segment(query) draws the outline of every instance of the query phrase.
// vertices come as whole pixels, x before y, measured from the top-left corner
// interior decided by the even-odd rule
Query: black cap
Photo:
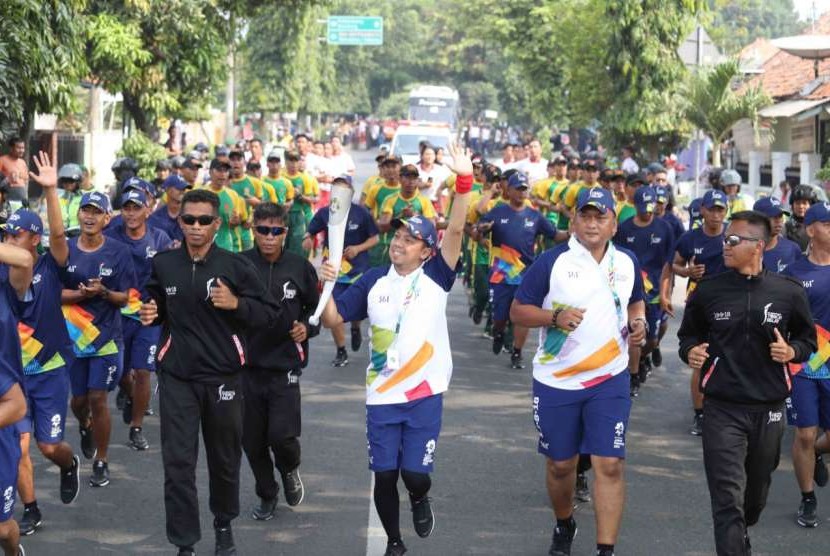
[[[420,174],[416,166],[412,164],[407,164],[401,168],[400,173],[401,177],[418,177]]]
[[[636,173],[629,174],[626,178],[626,186],[632,186],[638,184],[644,185],[648,184],[648,180],[646,178],[645,173],[641,171]]]
[[[170,159],[171,164],[174,169],[180,169],[184,166],[185,160],[186,159],[182,156],[175,156]]]
[[[210,163],[210,170],[221,169],[230,170],[230,164],[218,158],[213,158]]]

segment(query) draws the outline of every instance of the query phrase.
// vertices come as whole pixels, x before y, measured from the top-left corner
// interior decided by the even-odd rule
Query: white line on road
[[[382,556],[386,548],[386,535],[381,523],[373,502],[373,494],[375,483],[374,473],[371,473],[370,489],[369,494],[369,511],[367,531],[367,535],[366,556]]]

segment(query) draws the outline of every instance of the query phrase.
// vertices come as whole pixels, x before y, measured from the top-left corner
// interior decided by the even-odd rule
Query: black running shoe
[[[77,455],[73,455],[73,464],[68,468],[61,470],[60,487],[60,497],[63,504],[68,504],[74,501],[78,497],[80,485],[79,478],[79,473],[80,459]]]
[[[289,506],[297,506],[304,500],[304,487],[299,473],[299,469],[295,468],[293,471],[289,472],[282,476],[284,495]]]
[[[102,487],[107,486],[110,482],[107,462],[100,460],[96,460],[93,464],[93,472],[89,480],[90,487]]]
[[[19,523],[20,536],[28,536],[33,534],[42,523],[42,516],[39,508],[35,508],[25,509],[22,517]]]
[[[569,526],[565,527],[557,525],[554,530],[551,546],[549,552],[549,556],[570,556],[571,552],[571,548],[573,541],[577,535],[578,529],[575,521],[572,518]]]
[[[651,372],[651,362],[647,355],[646,357],[641,358],[638,371],[639,376],[639,380],[641,385],[645,383]]]
[[[828,471],[821,454],[817,454],[815,459],[814,476],[814,480],[817,486],[821,487],[825,487],[828,482]]]
[[[252,515],[253,519],[260,521],[267,521],[273,519],[275,510],[277,505],[277,499],[276,497],[272,499],[267,499],[261,498],[258,506],[254,508]]]
[[[586,474],[584,473],[578,473],[576,483],[575,498],[580,502],[586,503],[591,502],[591,496]]]
[[[124,401],[123,406],[121,409],[122,416],[122,420],[126,426],[132,424],[133,402],[132,397],[126,397]]]
[[[419,500],[413,500],[410,495],[411,506],[413,515],[413,522],[414,528],[419,537],[424,538],[428,537],[434,529],[435,521],[429,498],[425,496]]]
[[[640,386],[640,382],[639,375],[630,375],[630,398],[635,398],[639,396]]]
[[[472,315],[472,320],[475,325],[479,325],[482,321],[484,309],[477,306],[473,308]]]
[[[523,358],[521,352],[514,351],[511,355],[511,369],[524,369]]]
[[[195,549],[191,546],[185,546],[183,547],[177,547],[179,548],[178,552],[178,556],[195,556],[196,554]]]
[[[500,354],[504,346],[505,335],[504,331],[493,331],[493,340],[492,347],[493,353],[497,355]]]
[[[344,347],[342,350],[338,350],[335,358],[332,360],[331,365],[334,367],[341,367],[346,366],[349,362],[348,355]]]
[[[362,335],[360,327],[351,327],[351,348],[353,352],[357,352],[360,348],[362,344]]]
[[[137,451],[143,451],[149,449],[149,443],[143,434],[142,427],[131,427],[129,434],[129,439],[128,446],[133,449]]]
[[[215,556],[236,556],[237,553],[233,537],[232,529],[230,524],[220,527],[214,523],[215,537]]]
[[[128,397],[126,391],[122,388],[119,387],[116,397],[116,406],[118,410],[123,410],[124,405],[127,398]]]
[[[388,541],[386,550],[383,556],[400,556],[406,553],[407,550],[402,541],[399,540],[395,541]]]
[[[79,429],[81,440],[81,447],[83,455],[87,459],[91,459],[95,457],[97,453],[97,450],[93,436],[91,427],[88,428],[80,426]]]
[[[693,422],[692,426],[690,430],[690,434],[694,436],[702,436],[703,432],[703,415],[701,412],[700,414],[696,413]]]
[[[815,497],[811,499],[802,499],[797,514],[797,524],[805,528],[814,528],[818,526],[817,511],[817,501]]]
[[[662,367],[663,360],[661,351],[658,345],[651,353],[651,361],[654,367]]]

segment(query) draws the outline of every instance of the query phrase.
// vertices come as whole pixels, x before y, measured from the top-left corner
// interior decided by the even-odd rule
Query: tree
[[[686,85],[683,97],[685,101],[684,117],[696,127],[702,130],[713,139],[715,146],[720,145],[737,122],[748,118],[757,132],[759,122],[759,109],[772,104],[772,99],[764,92],[760,86],[747,88],[740,94],[733,89],[734,81],[741,76],[739,61],[729,60],[703,72],[691,76]],[[713,166],[720,166],[720,149],[715,147],[713,155]]]
[[[85,70],[82,36],[83,23],[80,14],[85,5],[84,0],[12,0],[0,2],[0,137],[20,133],[28,135],[36,112],[66,115],[73,108],[74,88]]]
[[[125,107],[137,129],[153,138],[157,135],[156,120],[161,115],[176,117],[194,104],[205,104],[225,76],[229,36],[227,20],[211,0],[179,0],[172,2],[165,0],[91,0],[88,12],[87,39],[87,55],[92,76],[107,90],[122,93]]]
[[[802,31],[803,24],[799,22],[792,0],[708,0],[711,23],[706,26],[712,40],[727,54],[735,54],[757,37],[772,38],[798,34]]]

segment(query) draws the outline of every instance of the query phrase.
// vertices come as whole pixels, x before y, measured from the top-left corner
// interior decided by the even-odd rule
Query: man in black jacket
[[[717,555],[750,555],[749,539],[746,528],[757,523],[766,502],[772,474],[779,462],[780,444],[784,429],[783,414],[784,402],[791,390],[791,380],[786,363],[804,362],[817,347],[815,332],[806,294],[798,281],[762,269],[762,257],[771,233],[769,222],[763,214],[751,210],[735,213],[724,237],[724,264],[730,271],[702,280],[688,302],[679,333],[681,359],[701,373],[700,388],[704,395],[703,445],[705,467],[711,500]]]
[[[274,465],[280,471],[287,504],[297,506],[304,497],[303,485],[299,474],[301,418],[299,377],[308,360],[308,338],[319,334],[319,326],[310,326],[308,320],[319,300],[317,272],[307,259],[283,249],[288,230],[284,207],[268,202],[257,206],[253,214],[255,247],[241,254],[252,262],[272,296],[282,304],[286,316],[293,324],[289,331],[283,332],[267,328],[259,328],[249,336],[249,360],[243,375],[244,413],[243,446],[256,481],[256,492],[261,504],[253,511],[254,519],[265,521],[273,518],[279,488],[274,476]]]
[[[214,246],[213,240],[218,228],[219,199],[212,191],[195,189],[184,196],[179,217],[186,243],[180,248],[161,253],[153,259],[153,274],[146,288],[151,300],[142,304],[140,315],[143,325],[162,324],[162,330],[157,357],[161,421],[161,442],[165,479],[165,503],[168,540],[179,548],[180,556],[194,555],[193,545],[200,539],[199,512],[195,476],[199,444],[198,433],[201,424],[209,472],[210,508],[214,516],[217,555],[236,555],[230,523],[239,513],[239,475],[242,447],[242,402],[240,372],[247,361],[245,334],[254,330],[271,329],[276,336],[286,334],[292,324],[287,314],[268,292],[251,263],[246,259]]]

